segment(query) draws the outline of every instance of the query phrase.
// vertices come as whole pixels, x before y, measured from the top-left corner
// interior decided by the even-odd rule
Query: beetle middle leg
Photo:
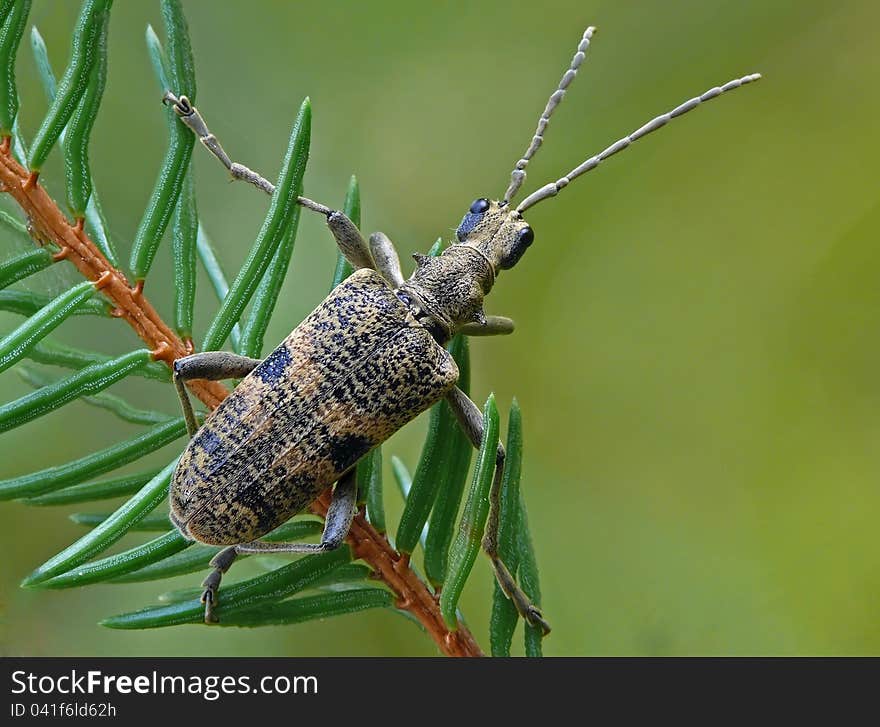
[[[489,497],[490,507],[486,528],[482,543],[483,549],[490,558],[499,584],[505,594],[514,604],[520,614],[529,624],[540,627],[545,635],[550,632],[550,626],[544,619],[540,611],[517,584],[514,578],[498,554],[498,536],[500,509],[501,486],[504,468],[505,452],[503,445],[499,442],[496,457],[495,469]],[[476,448],[480,447],[483,435],[483,419],[479,407],[460,389],[456,387],[447,395],[446,400],[466,434]]]
[[[175,360],[172,366],[173,379],[181,405],[190,438],[194,435],[198,427],[191,403],[184,384],[185,380],[199,379],[217,380],[231,378],[241,378],[247,375],[260,364],[261,360],[221,351],[210,351],[189,355]]]
[[[205,606],[205,623],[217,623],[218,619],[214,612],[217,601],[217,593],[223,576],[239,554],[294,553],[317,553],[335,550],[342,545],[349,531],[356,511],[357,483],[356,468],[352,468],[340,478],[334,489],[320,543],[292,543],[257,541],[230,546],[222,550],[211,560],[210,564],[213,570],[202,584],[204,589],[201,599]]]
[[[210,130],[200,113],[185,95],[178,97],[169,91],[163,96],[163,102],[170,103],[175,112],[183,123],[190,128],[199,140],[226,168],[234,179],[247,181],[268,194],[274,193],[275,185],[253,170],[244,165],[232,160],[216,137]],[[366,268],[376,269],[370,249],[355,225],[344,213],[299,195],[296,202],[302,206],[326,216],[328,227],[333,235],[339,248],[355,269]]]

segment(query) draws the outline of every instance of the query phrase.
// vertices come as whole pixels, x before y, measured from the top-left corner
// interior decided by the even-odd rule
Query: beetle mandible
[[[459,370],[444,346],[455,334],[490,335],[511,333],[514,323],[506,317],[484,315],[482,304],[501,271],[514,267],[535,237],[522,214],[638,139],[710,99],[761,77],[755,73],[718,86],[654,119],[514,205],[513,201],[526,176],[526,167],[541,145],[548,122],[582,63],[596,28],[588,27],[569,66],[548,101],[524,155],[515,165],[507,191],[499,201],[482,198],[474,200],[457,229],[456,239],[438,258],[416,255],[417,268],[409,279],[404,279],[395,249],[388,237],[377,231],[366,242],[354,224],[341,212],[300,196],[297,203],[324,216],[337,245],[355,270],[263,361],[224,352],[203,352],[176,360],[172,370],[191,438],[175,470],[170,487],[171,519],[187,539],[226,547],[210,562],[213,569],[204,582],[205,622],[216,622],[217,591],[222,577],[238,554],[276,552],[311,553],[337,549],[345,539],[356,509],[356,462],[409,421],[445,397],[475,448],[481,444],[483,423],[480,410],[456,385]],[[546,621],[515,581],[497,554],[498,511],[505,452],[499,443],[490,498],[490,513],[483,543],[501,587],[527,621],[549,632]],[[325,489],[336,483],[320,544],[270,543],[258,539],[306,508]],[[251,169],[232,161],[188,98],[168,92],[163,98],[232,175],[271,193],[275,187]],[[184,384],[187,379],[243,378],[237,387],[198,427]]]

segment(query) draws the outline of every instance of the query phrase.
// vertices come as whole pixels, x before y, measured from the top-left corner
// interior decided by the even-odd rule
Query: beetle
[[[170,486],[171,519],[186,538],[224,547],[211,562],[212,571],[203,582],[206,623],[216,622],[217,594],[221,579],[239,553],[315,553],[340,547],[356,513],[356,462],[419,414],[445,398],[474,447],[480,447],[484,426],[479,408],[456,385],[459,370],[444,346],[457,332],[476,336],[512,333],[512,320],[483,313],[483,301],[502,271],[515,267],[535,238],[523,213],[638,139],[710,99],[760,78],[759,73],[738,78],[695,97],[654,119],[514,205],[513,201],[526,176],[526,166],[541,146],[547,125],[584,59],[596,28],[590,27],[583,33],[572,61],[546,105],[530,143],[512,171],[510,184],[500,201],[481,197],[471,204],[456,231],[456,239],[437,258],[417,255],[415,272],[405,280],[393,244],[384,233],[373,233],[366,242],[354,224],[341,212],[301,196],[297,203],[326,217],[327,227],[354,270],[263,361],[218,351],[193,354],[174,361],[173,375],[191,438],[176,467]],[[490,495],[490,513],[483,543],[501,587],[527,621],[549,633],[549,626],[500,560],[497,550],[499,500],[505,453],[499,443]],[[320,543],[269,543],[258,539],[306,508],[320,493],[336,483]],[[188,98],[168,92],[163,98],[232,175],[271,193],[274,186],[251,169],[232,161]],[[236,389],[198,427],[185,387],[185,380],[242,378]]]

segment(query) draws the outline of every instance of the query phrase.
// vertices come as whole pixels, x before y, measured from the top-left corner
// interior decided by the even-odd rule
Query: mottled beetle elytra
[[[313,553],[335,549],[343,543],[354,516],[356,501],[355,465],[363,456],[420,413],[445,398],[475,448],[480,446],[483,424],[480,409],[456,386],[459,370],[444,346],[454,334],[495,335],[511,333],[514,325],[510,318],[484,315],[483,302],[500,272],[516,266],[535,237],[522,214],[633,142],[710,99],[760,78],[759,74],[748,75],[713,88],[649,122],[514,205],[515,198],[526,177],[526,167],[541,145],[550,119],[583,61],[596,28],[588,27],[581,38],[571,62],[548,101],[525,153],[516,163],[507,190],[499,201],[481,197],[471,204],[456,231],[456,239],[436,258],[416,255],[417,269],[405,280],[394,246],[384,233],[373,233],[366,242],[355,225],[341,212],[300,196],[297,203],[326,217],[327,227],[356,272],[340,284],[263,361],[218,351],[199,353],[176,360],[173,374],[191,438],[174,472],[170,488],[171,518],[187,539],[226,547],[210,562],[213,569],[204,582],[205,622],[214,622],[220,580],[239,553]],[[549,626],[512,577],[496,552],[499,502],[505,452],[499,444],[490,499],[490,512],[483,544],[501,587],[527,621],[549,633]],[[320,544],[270,543],[258,539],[306,508],[321,492],[336,483]],[[163,98],[232,175],[272,194],[274,186],[254,171],[231,160],[188,98],[168,92]],[[238,386],[198,427],[184,384],[187,379],[242,378]]]

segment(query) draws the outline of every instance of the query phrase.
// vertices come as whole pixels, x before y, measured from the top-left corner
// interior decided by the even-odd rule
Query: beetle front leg
[[[491,561],[499,584],[505,594],[514,604],[520,614],[529,624],[540,627],[545,635],[550,632],[550,626],[544,619],[540,611],[517,584],[514,578],[498,554],[498,537],[501,489],[504,467],[505,451],[500,441],[497,450],[494,474],[489,496],[490,508],[482,546]],[[446,398],[460,425],[476,448],[481,446],[483,435],[483,417],[477,405],[456,386]]]
[[[210,351],[189,355],[175,360],[172,365],[173,380],[177,390],[190,438],[194,435],[198,426],[184,382],[193,379],[220,380],[230,378],[241,378],[247,375],[260,364],[261,360],[221,351]]]
[[[186,96],[178,97],[168,90],[163,97],[163,102],[171,104],[173,109],[182,122],[191,129],[202,144],[219,160],[235,179],[247,181],[268,194],[274,194],[275,185],[256,172],[244,165],[232,160],[209,128],[198,110],[192,104]],[[355,269],[366,268],[376,269],[369,247],[352,221],[343,213],[304,197],[298,196],[296,202],[302,206],[326,216],[328,226],[336,241],[339,248]]]
[[[233,162],[221,145],[219,141],[210,130],[199,112],[185,95],[178,97],[168,90],[163,97],[162,101],[170,104],[177,115],[186,126],[191,129],[199,140],[226,168],[234,179],[247,181],[270,195],[274,192],[275,186],[256,172],[237,162]]]
[[[400,266],[399,257],[392,241],[383,232],[374,232],[369,239],[369,245],[377,269],[390,284],[396,289],[403,285],[404,279]]]

